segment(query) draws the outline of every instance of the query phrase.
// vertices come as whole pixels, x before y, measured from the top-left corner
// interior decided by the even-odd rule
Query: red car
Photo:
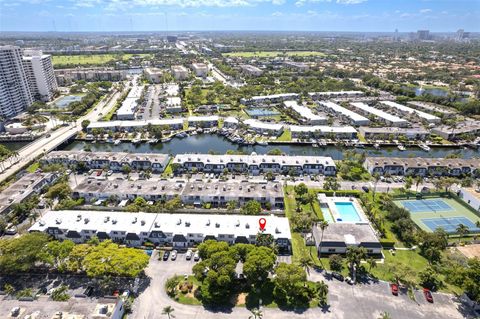
[[[431,303],[433,303],[433,297],[429,289],[425,288],[423,288],[423,292],[426,300]]]
[[[98,171],[97,171],[96,175],[99,176],[103,175],[102,174],[102,171],[100,170]]]
[[[398,285],[395,283],[391,283],[390,286],[392,294],[396,296],[398,295],[398,290],[399,292]]]

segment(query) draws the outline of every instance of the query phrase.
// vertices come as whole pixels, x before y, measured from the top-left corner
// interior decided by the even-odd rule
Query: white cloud
[[[432,12],[432,10],[427,8],[428,9],[422,9],[418,12],[423,13],[428,13]]]
[[[283,16],[283,13],[278,11],[274,12],[271,14],[271,15],[275,17],[278,17]]]

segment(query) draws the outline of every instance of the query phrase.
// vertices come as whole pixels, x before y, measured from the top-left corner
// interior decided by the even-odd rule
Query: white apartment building
[[[29,83],[26,72],[25,72],[22,59],[22,52],[20,48],[13,46],[0,46],[0,117],[9,118],[14,116],[23,111],[33,103],[33,98],[30,90]]]
[[[242,64],[240,66],[242,73],[243,73],[248,76],[261,76],[263,73],[263,71],[257,67],[250,65]]]
[[[49,211],[28,230],[32,232],[44,232],[59,240],[70,240],[76,243],[83,243],[96,236],[99,240],[110,239],[118,243],[122,243],[129,246],[138,247],[148,242],[157,245],[171,244],[175,249],[185,249],[194,245],[210,239],[226,242],[230,244],[239,243],[256,243],[256,238],[259,231],[258,220],[259,216],[231,215],[174,214],[132,213],[92,211]],[[286,253],[291,252],[291,234],[288,219],[284,217],[277,217],[273,215],[261,215],[267,221],[264,233],[272,235],[280,251]]]
[[[351,102],[350,105],[351,105],[361,112],[368,115],[372,115],[381,121],[389,125],[397,127],[407,127],[410,123],[406,120],[373,107],[361,102]]]
[[[392,108],[396,110],[400,113],[406,115],[414,115],[423,120],[429,123],[440,123],[441,119],[438,117],[428,113],[408,107],[398,103],[390,101],[380,101],[380,104],[390,108]]]
[[[361,126],[362,125],[369,125],[370,121],[369,119],[352,111],[341,106],[335,103],[327,101],[323,102],[318,102],[318,104],[326,109],[330,113],[332,113],[348,119],[353,125]]]
[[[154,83],[160,83],[163,75],[163,71],[161,69],[155,68],[145,68],[143,73],[145,77],[149,82]]]
[[[171,66],[172,74],[177,81],[182,81],[187,79],[189,74],[187,68],[186,68],[183,66],[179,65]]]
[[[193,72],[194,72],[196,76],[205,78],[208,74],[208,67],[206,64],[202,63],[193,63],[192,66]]]
[[[31,94],[37,99],[45,101],[49,101],[53,99],[55,92],[58,88],[52,62],[50,55],[43,54],[43,52],[39,50],[25,50],[23,57],[23,65],[29,82]]]
[[[327,120],[325,117],[313,113],[311,109],[303,105],[298,104],[296,100],[286,101],[283,104],[286,110],[290,111],[304,123],[311,125],[317,125],[326,124]]]

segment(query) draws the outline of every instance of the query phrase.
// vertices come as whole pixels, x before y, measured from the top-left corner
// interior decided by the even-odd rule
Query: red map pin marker
[[[260,218],[259,221],[260,230],[263,231],[265,229],[266,223],[266,219],[264,218]]]

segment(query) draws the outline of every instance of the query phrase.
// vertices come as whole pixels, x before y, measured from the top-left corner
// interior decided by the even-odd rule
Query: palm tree
[[[314,264],[312,260],[307,256],[302,256],[299,261],[299,265],[303,268],[304,268],[307,273],[309,273],[309,268],[313,266]]]
[[[367,261],[367,262],[369,266],[369,272],[371,272],[372,268],[376,268],[377,267],[377,263],[375,259],[373,258],[369,258]]]
[[[379,319],[392,319],[391,315],[387,312],[382,312],[378,318]]]
[[[415,181],[416,188],[416,192],[418,192],[418,188],[419,186],[423,181],[423,177],[421,176],[416,176]]]
[[[167,315],[169,319],[174,318],[176,317],[172,314],[174,312],[174,308],[170,306],[167,306],[163,308],[162,313],[163,315]]]
[[[252,314],[253,315],[249,316],[249,319],[261,319],[263,318],[263,314],[262,311],[256,308],[255,308],[251,310],[250,310]]]
[[[378,173],[374,173],[372,177],[373,177],[374,181],[373,198],[374,199],[375,199],[376,189],[378,181],[379,183],[380,178],[380,174]]]
[[[328,290],[329,292],[328,286],[325,282],[321,281],[319,282],[317,282],[317,286],[318,290],[317,290],[319,301],[322,306],[327,304],[327,300]]]
[[[456,230],[456,232],[460,235],[459,242],[469,231],[469,230],[468,226],[465,225],[460,223],[457,227]]]
[[[356,280],[356,269],[360,264],[361,260],[366,258],[366,249],[363,247],[353,246],[351,246],[347,248],[346,257],[347,261],[349,262],[352,275],[352,278],[355,283]]]
[[[326,220],[322,220],[317,224],[318,226],[321,230],[321,237],[318,250],[321,255],[321,249],[323,241],[323,237],[325,229],[327,228],[329,224],[328,223]],[[319,258],[321,263],[323,268],[323,262],[322,264],[321,258]]]

